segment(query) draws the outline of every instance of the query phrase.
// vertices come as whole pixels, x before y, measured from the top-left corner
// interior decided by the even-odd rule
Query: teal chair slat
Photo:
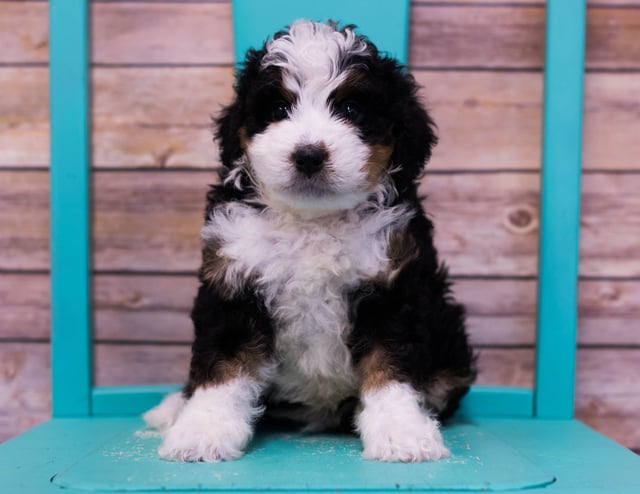
[[[536,416],[543,418],[572,418],[574,409],[574,394],[577,322],[577,290],[579,242],[582,117],[586,11],[586,2],[582,0],[552,0],[547,2],[546,50],[544,88],[543,153],[541,195],[541,218],[538,299],[538,340],[536,370]]]
[[[90,415],[91,353],[90,241],[90,224],[89,103],[87,66],[88,52],[88,3],[84,0],[51,0],[49,4],[50,20],[50,58],[51,192],[50,244],[51,248],[51,316],[53,417],[86,416]]]
[[[458,414],[459,418],[484,417],[510,417],[529,418],[533,417],[534,401],[534,394],[531,389],[511,387],[474,386],[463,400]],[[180,385],[169,384],[163,385],[124,386],[114,387],[94,387],[92,391],[92,415],[97,416],[111,416],[134,415],[143,413],[159,402],[163,396],[180,389]]]
[[[267,9],[264,0],[232,0],[233,16],[234,44],[235,61],[239,64],[243,59],[248,48],[260,48],[267,38],[287,25],[297,19],[324,21],[331,19],[337,21],[342,25],[349,24],[356,24],[359,32],[363,33],[370,37],[382,51],[386,52],[406,64],[407,58],[409,10],[409,0],[382,1],[360,0],[269,0]]]

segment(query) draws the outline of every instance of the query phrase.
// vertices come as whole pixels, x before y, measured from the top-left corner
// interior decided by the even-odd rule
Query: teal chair
[[[0,491],[10,494],[29,493],[103,491],[260,491],[291,492],[314,491],[477,491],[581,493],[640,493],[640,458],[573,419],[576,344],[576,294],[580,186],[580,162],[585,13],[585,0],[548,0],[545,88],[538,334],[535,389],[474,387],[454,420],[443,432],[454,456],[440,462],[420,464],[388,464],[361,460],[359,440],[352,436],[308,435],[272,430],[259,431],[246,456],[239,461],[215,464],[183,464],[161,461],[155,452],[160,440],[145,431],[139,415],[177,387],[92,387],[90,288],[89,120],[87,70],[87,2],[83,0],[51,0],[51,117],[52,135],[51,186],[52,337],[53,419],[0,446]],[[237,60],[248,46],[260,44],[267,35],[297,17],[355,21],[379,46],[406,61],[409,2],[405,0],[356,0],[290,1],[236,0],[233,5]]]

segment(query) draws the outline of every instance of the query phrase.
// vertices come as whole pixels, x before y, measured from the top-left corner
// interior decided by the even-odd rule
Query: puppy
[[[148,424],[163,431],[160,457],[178,461],[219,461],[240,458],[251,439],[255,421],[265,413],[295,420],[310,430],[331,429],[347,422],[361,436],[365,459],[410,462],[438,460],[449,455],[439,429],[439,421],[453,413],[475,377],[474,358],[465,333],[463,308],[450,295],[446,270],[438,261],[432,239],[434,227],[423,211],[416,184],[437,140],[433,122],[417,98],[415,81],[396,61],[381,54],[368,39],[355,33],[353,27],[297,20],[287,31],[279,32],[259,50],[250,50],[235,83],[235,98],[216,121],[221,153],[220,183],[208,192],[205,224],[201,231],[202,246],[201,284],[191,316],[196,330],[188,382],[182,393],[173,394],[144,416]]]

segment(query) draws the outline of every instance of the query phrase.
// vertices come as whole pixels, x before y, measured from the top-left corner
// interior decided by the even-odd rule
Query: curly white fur
[[[236,459],[242,455],[253,434],[253,423],[263,410],[257,403],[263,387],[263,383],[248,377],[238,377],[223,384],[197,389],[178,414],[174,422],[163,433],[163,441],[158,451],[162,458],[175,461],[199,461],[212,462]]]
[[[429,416],[421,405],[420,395],[407,383],[392,382],[381,388],[364,392],[361,398],[363,408],[357,419],[357,427],[363,442],[363,458],[367,459],[394,462],[411,462],[434,461],[449,456],[450,452],[444,444],[437,420]]]

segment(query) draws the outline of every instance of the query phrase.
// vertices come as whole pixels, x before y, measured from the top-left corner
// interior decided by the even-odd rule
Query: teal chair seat
[[[53,419],[0,446],[0,492],[27,493],[106,491],[236,492],[413,491],[445,492],[473,491],[581,493],[640,493],[640,458],[573,419],[576,342],[576,295],[580,184],[580,163],[585,0],[547,0],[547,23],[538,331],[535,389],[474,387],[466,398],[458,414],[442,431],[453,456],[439,462],[416,464],[381,463],[362,460],[360,440],[352,435],[306,434],[260,427],[245,457],[237,461],[220,463],[173,463],[160,460],[156,451],[161,439],[146,429],[139,415],[177,386],[92,387],[89,236],[90,198],[88,59],[88,3],[84,0],[50,0],[51,172],[52,353]],[[289,0],[236,0],[233,4],[236,59],[240,61],[247,47],[260,45],[267,36],[298,17],[355,22],[381,49],[406,62],[409,4],[407,0],[328,0],[312,2]]]

